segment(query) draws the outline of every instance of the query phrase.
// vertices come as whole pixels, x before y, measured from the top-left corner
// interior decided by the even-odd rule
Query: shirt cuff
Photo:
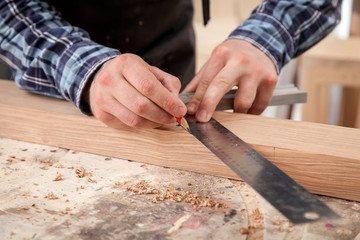
[[[59,66],[57,70],[57,74],[61,74],[60,89],[63,96],[67,99],[75,104],[75,106],[79,108],[81,112],[87,115],[92,115],[88,103],[87,103],[81,99],[84,90],[88,82],[96,71],[101,67],[101,65],[107,61],[120,55],[119,51],[111,48],[105,47],[89,40],[90,41],[81,41],[70,46],[61,57],[59,61]]]

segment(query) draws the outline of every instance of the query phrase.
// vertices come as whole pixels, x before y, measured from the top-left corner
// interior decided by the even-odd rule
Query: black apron
[[[92,40],[102,45],[118,49],[122,53],[133,53],[138,55],[143,58],[146,62],[180,78],[183,89],[195,74],[195,37],[192,24],[193,12],[192,0],[46,0],[49,4],[53,5],[70,24],[81,28],[85,30],[89,33]]]

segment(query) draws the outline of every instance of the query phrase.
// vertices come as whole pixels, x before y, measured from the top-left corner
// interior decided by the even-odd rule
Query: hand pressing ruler
[[[185,116],[190,130],[189,132],[193,135],[229,167],[242,179],[247,183],[294,224],[312,222],[339,217],[335,213],[321,201],[316,196],[309,192],[272,163],[253,149],[247,144],[218,122],[212,118],[208,123],[201,123],[196,121],[194,116]]]
[[[290,104],[301,103],[305,103],[307,99],[307,92],[300,90],[292,84],[285,85],[278,85],[275,89],[269,106],[285,105]],[[215,110],[225,110],[234,109],[233,106],[234,99],[235,97],[236,89],[235,89],[228,92],[220,101]],[[182,101],[186,104],[190,101],[194,93],[181,93],[179,96]]]

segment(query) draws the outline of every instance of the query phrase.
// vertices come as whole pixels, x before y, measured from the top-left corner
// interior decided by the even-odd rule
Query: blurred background
[[[280,74],[278,84],[286,84],[293,83],[301,89],[308,91],[308,100],[306,104],[298,104],[291,106],[268,107],[263,114],[264,116],[316,122],[343,126],[360,128],[360,1],[343,0],[341,24],[329,36],[297,59],[292,61],[284,67]],[[213,49],[220,43],[240,24],[248,17],[253,10],[262,0],[210,0],[210,20],[205,28],[203,25],[201,0],[193,0],[195,9],[194,24],[196,34],[197,56],[196,61],[197,71],[209,57]],[[11,79],[11,72],[8,67],[0,62],[0,79]]]

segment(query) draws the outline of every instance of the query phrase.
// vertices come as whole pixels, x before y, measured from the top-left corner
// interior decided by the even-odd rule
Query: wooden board
[[[131,160],[163,166],[237,179],[238,177],[206,148],[191,135],[181,128],[174,125],[166,125],[159,129],[144,130],[140,129],[115,130],[107,127],[94,118],[82,115],[72,104],[64,101],[40,96],[27,93],[16,88],[13,82],[0,81],[0,136],[13,139],[43,144]],[[320,124],[278,119],[274,119],[251,115],[217,112],[214,117],[242,139],[248,143],[301,184],[314,193],[347,199],[360,200],[360,134],[360,130]]]

